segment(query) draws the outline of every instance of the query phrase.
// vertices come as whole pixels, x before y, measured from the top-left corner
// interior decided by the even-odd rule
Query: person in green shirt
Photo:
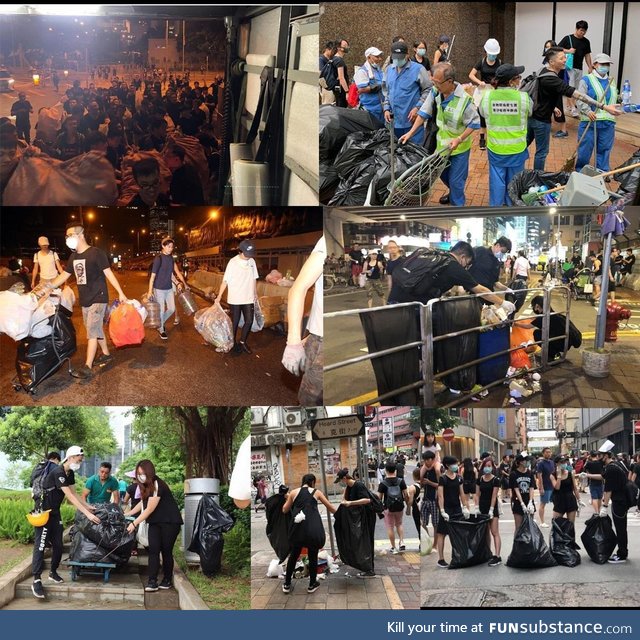
[[[82,499],[90,504],[96,504],[113,502],[119,504],[120,499],[118,479],[110,475],[112,466],[110,462],[102,462],[98,473],[88,478],[83,489]]]

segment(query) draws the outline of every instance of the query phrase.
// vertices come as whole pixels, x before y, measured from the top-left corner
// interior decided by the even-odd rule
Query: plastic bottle
[[[626,105],[630,104],[632,94],[630,81],[628,79],[623,82],[622,97],[622,105]]]
[[[623,111],[627,113],[635,113],[639,111],[639,105],[630,103],[631,104],[624,104],[623,107]]]

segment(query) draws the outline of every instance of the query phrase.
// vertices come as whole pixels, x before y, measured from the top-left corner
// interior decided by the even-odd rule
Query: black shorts
[[[448,524],[442,516],[442,513],[440,515],[436,529],[436,534],[441,534],[445,536],[448,535]],[[461,512],[454,514],[450,514],[450,520],[459,520],[464,518]]]
[[[515,515],[519,515],[524,516],[524,512],[523,512],[521,503],[518,501],[512,501],[511,503],[512,513]],[[535,503],[534,505],[534,514],[535,512]],[[528,503],[525,503],[526,507]]]
[[[554,491],[552,496],[553,504],[553,511],[557,513],[564,514],[577,511],[578,506],[575,494],[566,492],[562,493]]]
[[[464,494],[469,495],[475,495],[477,487],[475,484],[471,485],[467,484],[463,484],[463,490]]]
[[[479,512],[484,515],[489,515],[490,513],[490,505],[484,505],[480,504],[479,507]],[[494,518],[499,518],[499,512],[497,503],[494,507],[493,514],[494,512]]]

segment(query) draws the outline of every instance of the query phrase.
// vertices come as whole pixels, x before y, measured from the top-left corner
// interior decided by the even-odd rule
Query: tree
[[[62,451],[74,444],[82,446],[87,455],[106,455],[114,452],[117,444],[109,426],[109,417],[104,407],[15,407],[9,414],[0,419],[0,450],[4,452],[11,461],[28,460],[35,456],[44,458],[49,451]]]
[[[432,408],[412,407],[410,411],[409,421],[414,430],[418,430],[425,431],[429,428],[437,434],[447,428],[454,428],[459,425],[459,418],[451,415],[450,411],[446,409]]]

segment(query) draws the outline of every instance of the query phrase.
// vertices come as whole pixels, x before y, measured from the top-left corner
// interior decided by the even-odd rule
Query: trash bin
[[[200,558],[198,554],[188,551],[187,548],[191,542],[195,525],[195,519],[198,506],[203,494],[212,494],[219,505],[220,483],[218,479],[206,478],[191,478],[184,481],[184,517],[183,536],[182,536],[185,559],[189,564],[200,564]]]
[[[522,199],[522,195],[528,192],[531,187],[537,187],[546,186],[549,190],[554,188],[559,185],[563,186],[566,185],[571,174],[567,172],[559,172],[555,173],[536,170],[525,170],[515,175],[508,186],[508,194],[512,201],[514,206],[528,206]],[[535,201],[535,206],[548,206],[541,197]]]

